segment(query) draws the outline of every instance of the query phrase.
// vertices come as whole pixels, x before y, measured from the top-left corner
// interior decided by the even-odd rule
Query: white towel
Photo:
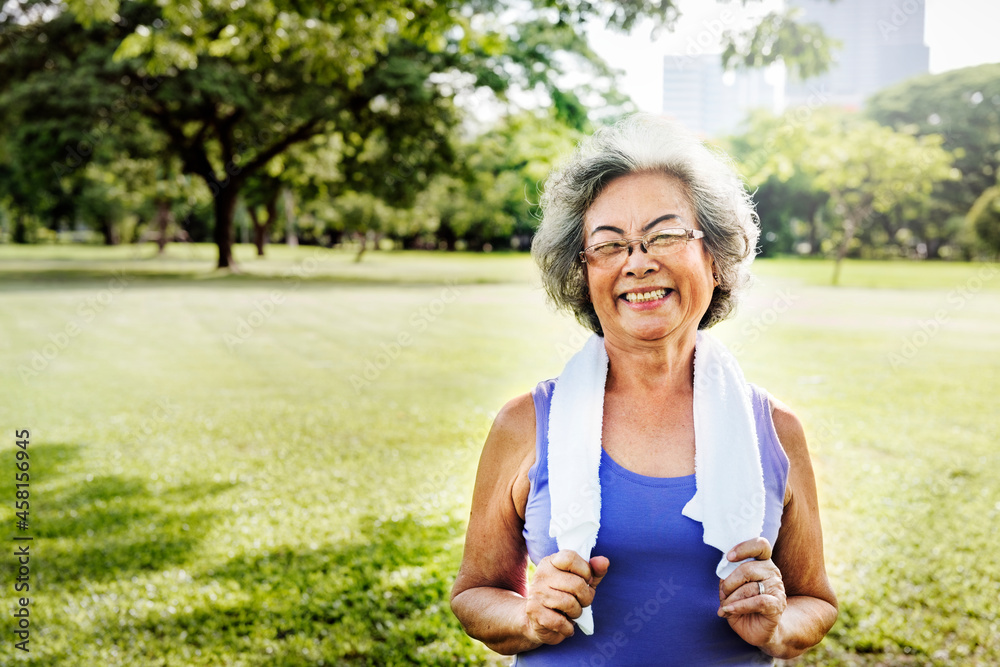
[[[682,510],[683,515],[703,523],[703,542],[720,550],[723,554],[716,568],[717,577],[725,578],[740,564],[728,562],[725,554],[737,544],[762,534],[765,501],[763,477],[750,392],[736,358],[715,338],[699,330],[695,347],[693,408],[696,446],[695,463],[696,493]],[[549,488],[551,504],[550,536],[555,538],[559,549],[572,549],[589,561],[600,525],[601,502],[599,473],[604,395],[608,361],[603,338],[593,335],[576,355],[570,359],[554,387],[550,405],[548,441]],[[592,610],[588,606],[576,623],[585,634],[593,634]]]

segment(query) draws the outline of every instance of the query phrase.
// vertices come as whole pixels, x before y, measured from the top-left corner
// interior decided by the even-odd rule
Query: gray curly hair
[[[583,325],[600,335],[604,333],[589,297],[585,268],[578,258],[584,242],[584,215],[608,184],[619,177],[636,173],[662,173],[676,177],[685,185],[708,249],[714,259],[719,286],[715,288],[709,307],[699,323],[699,329],[709,328],[731,315],[750,280],[749,268],[754,256],[760,229],[752,201],[727,154],[709,148],[679,123],[664,117],[640,113],[625,118],[613,126],[601,128],[579,145],[567,164],[550,175],[545,184],[541,199],[542,221],[533,239],[531,253],[541,270],[543,285],[550,299],[557,307],[572,312]]]

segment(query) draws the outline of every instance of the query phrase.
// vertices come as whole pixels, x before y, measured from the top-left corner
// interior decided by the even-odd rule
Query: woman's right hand
[[[526,599],[527,635],[531,641],[554,645],[573,635],[574,627],[572,620],[580,616],[583,608],[591,604],[595,595],[595,590],[606,574],[609,566],[609,559],[601,556],[591,558],[589,563],[573,550],[564,549],[541,560],[537,567]]]

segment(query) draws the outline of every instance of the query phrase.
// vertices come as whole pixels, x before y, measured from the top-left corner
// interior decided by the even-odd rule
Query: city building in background
[[[785,101],[788,106],[804,105],[816,90],[822,90],[831,104],[851,108],[860,108],[869,96],[886,87],[929,71],[929,49],[924,43],[924,20],[925,6],[922,0],[806,0],[787,0],[788,6],[802,10],[801,20],[819,24],[826,34],[842,42],[842,47],[834,52],[835,63],[826,74],[803,82],[788,80],[785,89]]]
[[[724,73],[720,54],[666,55],[663,62],[663,113],[675,117],[692,129],[707,136],[716,136],[736,131],[741,122],[753,108],[765,108],[779,114],[786,107],[820,103],[857,109],[875,92],[906,79],[929,72],[929,49],[924,43],[924,1],[916,0],[787,0],[788,6],[802,10],[801,21],[819,24],[825,33],[841,42],[843,46],[834,52],[834,62],[827,74],[804,81],[786,80],[771,81],[762,70]]]
[[[723,134],[734,130],[743,119],[748,110],[759,107],[773,109],[777,103],[777,88],[767,81],[763,70],[740,71],[726,73],[722,67],[720,53],[685,56],[668,55],[664,57],[663,82],[663,113],[674,117],[696,132],[709,136]]]

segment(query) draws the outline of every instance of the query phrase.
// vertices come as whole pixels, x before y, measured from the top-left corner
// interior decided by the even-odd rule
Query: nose
[[[655,271],[657,267],[655,261],[646,250],[639,239],[637,239],[630,243],[626,259],[622,269],[628,276],[639,277],[643,277]]]

